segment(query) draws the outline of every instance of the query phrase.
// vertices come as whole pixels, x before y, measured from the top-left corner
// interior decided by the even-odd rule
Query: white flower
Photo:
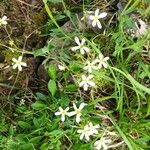
[[[90,14],[89,19],[92,20],[92,26],[95,27],[96,27],[96,24],[100,30],[102,28],[102,26],[99,20],[101,18],[105,18],[107,15],[107,13],[105,12],[99,14],[99,10],[98,8],[95,12],[95,15],[91,15]]]
[[[61,71],[65,71],[66,67],[65,69],[65,66],[61,65],[58,65],[58,69]]]
[[[98,63],[98,69],[101,69],[102,67],[107,68],[108,67],[107,62],[108,59],[109,61],[109,57],[105,57],[101,54],[99,54],[99,58],[98,59],[94,59],[96,60],[93,62]]]
[[[78,123],[82,120],[80,118],[82,114],[81,112],[85,105],[88,105],[84,103],[81,103],[78,109],[75,103],[73,103],[73,107],[75,111],[73,111],[69,113],[69,116],[73,116],[76,115],[76,122]]]
[[[87,91],[89,86],[92,87],[96,86],[94,85],[96,84],[92,81],[90,80],[95,76],[91,75],[87,76],[87,77],[84,75],[82,75],[82,80],[79,84],[79,87],[83,87],[84,90]]]
[[[20,104],[20,106],[25,104],[25,100],[23,99],[21,99],[19,106]]]
[[[94,145],[95,149],[98,150],[102,150],[100,149],[107,150],[108,148],[107,144],[110,144],[112,141],[111,140],[106,138],[107,137],[101,137],[101,139],[95,142]]]
[[[96,130],[100,128],[99,124],[98,124],[94,126],[93,127],[93,123],[91,122],[88,124],[90,131],[89,133],[92,135],[94,134],[98,134],[98,130]]]
[[[95,67],[95,62],[94,61],[90,63],[90,61],[87,61],[87,66],[86,66],[82,69],[86,70],[90,73],[92,73],[92,70],[97,70],[98,69],[96,65]]]
[[[81,41],[81,43],[78,37],[75,37],[75,42],[76,42],[78,46],[72,47],[71,50],[74,51],[78,50],[79,49],[81,54],[85,54],[85,52],[89,52],[90,50],[88,47],[84,46],[86,40],[83,38]]]
[[[56,116],[61,115],[61,121],[64,122],[65,120],[65,116],[69,116],[69,111],[68,113],[69,107],[67,107],[64,111],[61,106],[60,108],[59,106],[59,112],[55,112],[55,114]]]
[[[13,63],[13,69],[19,68],[17,69],[20,71],[22,71],[22,66],[26,67],[28,65],[24,62],[22,62],[22,56],[20,56],[19,55],[18,60],[15,58],[12,59]]]
[[[7,16],[2,16],[4,17],[0,18],[0,27],[2,25],[6,25],[7,23]]]
[[[83,130],[77,130],[77,134],[78,133],[82,134],[80,136],[80,140],[83,140],[84,136],[87,141],[89,141],[90,140],[89,135],[90,137],[89,130],[90,132],[89,127],[88,125],[85,125]]]

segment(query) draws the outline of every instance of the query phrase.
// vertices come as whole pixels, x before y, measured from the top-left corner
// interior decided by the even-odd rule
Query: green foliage
[[[126,32],[128,28],[135,28],[135,21],[129,13],[139,10],[137,7],[149,2],[146,0],[141,2],[140,0],[129,1],[121,13],[117,13],[119,19],[115,21],[116,25],[112,24],[105,27],[105,32],[91,29],[80,30],[77,24],[78,20],[81,25],[82,22],[77,13],[81,9],[80,5],[70,9],[64,0],[43,0],[46,11],[49,17],[46,27],[50,38],[46,45],[42,48],[38,49],[33,52],[33,56],[45,58],[44,62],[50,79],[47,83],[47,89],[40,90],[28,96],[28,88],[19,95],[11,96],[11,100],[7,101],[6,106],[9,104],[12,112],[7,111],[2,107],[0,126],[0,149],[9,150],[66,150],[93,150],[95,142],[103,137],[107,137],[111,142],[109,149],[136,150],[148,150],[150,138],[150,95],[149,83],[150,77],[150,67],[142,58],[143,48],[149,40],[149,33],[139,38],[133,38]],[[93,62],[101,52],[105,57],[109,56],[108,67],[95,70],[91,73],[84,70],[87,61]],[[90,141],[80,140],[80,135],[77,131],[84,128],[90,121],[94,125],[99,124],[98,135],[90,136]],[[79,50],[75,51],[71,51],[72,47],[77,46],[73,39],[77,36],[81,40],[82,38],[86,39],[86,46],[90,47],[90,52],[82,56]],[[87,76],[90,74],[94,75],[93,82],[97,85],[93,87],[89,86],[87,91],[78,85],[82,82],[83,73]],[[106,6],[97,1],[89,1],[87,0],[83,6],[84,11],[89,10],[89,6],[93,7]],[[67,32],[61,25],[66,23],[66,18],[70,19],[72,31]],[[76,115],[72,116],[66,115],[64,123],[62,120],[62,113],[69,107],[68,113],[74,111]],[[62,5],[64,10],[59,12],[50,8],[48,4],[52,4],[57,6]],[[80,111],[76,111],[75,108],[79,109],[82,103],[86,103],[85,107]],[[76,120],[77,114],[82,118],[79,123]],[[142,16],[147,17],[147,11],[140,11],[146,14]],[[58,64],[64,66],[62,70],[58,67]],[[18,102],[25,98],[25,103]],[[77,14],[77,19],[74,21]],[[106,43],[110,41],[113,43]]]

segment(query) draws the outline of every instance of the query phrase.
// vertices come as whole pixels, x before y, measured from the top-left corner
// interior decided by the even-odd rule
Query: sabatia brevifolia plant
[[[89,141],[90,140],[90,136],[95,135],[93,134],[98,134],[98,130],[96,130],[100,128],[100,126],[98,124],[93,126],[93,123],[92,122],[88,123],[88,124],[84,126],[83,130],[81,129],[77,130],[77,133],[82,134],[80,136],[80,140],[83,140],[85,138],[86,141]]]
[[[76,115],[76,121],[78,124],[81,120],[81,118],[80,118],[82,114],[81,112],[84,107],[85,106],[88,104],[82,103],[80,105],[78,109],[75,103],[73,103],[73,105],[74,111],[70,112],[69,115],[69,116],[73,116]]]
[[[19,56],[18,59],[14,58],[12,59],[13,63],[13,69],[19,68],[17,69],[20,71],[22,71],[22,66],[26,67],[28,65],[24,62],[22,62],[22,56]]]
[[[87,53],[91,50],[89,48],[85,46],[86,39],[85,41],[84,37],[83,40],[82,38],[80,43],[80,40],[78,37],[75,37],[75,41],[78,46],[72,47],[71,50],[74,51],[80,50],[80,52],[83,56],[86,52]]]
[[[95,87],[95,83],[91,80],[95,77],[93,75],[85,76],[87,75],[82,75],[82,81],[79,83],[79,87],[83,87],[84,91],[87,91],[89,87]]]
[[[65,116],[69,116],[69,111],[68,113],[69,107],[65,108],[67,109],[62,109],[62,107],[59,107],[59,112],[55,112],[55,114],[56,116],[61,115],[61,121],[64,122],[65,120]]]
[[[108,145],[113,142],[111,141],[113,140],[106,138],[108,137],[101,137],[101,139],[96,141],[94,144],[94,146],[96,150],[102,150],[100,149],[107,150],[108,149]]]
[[[94,15],[90,15],[89,18],[91,21],[92,19],[92,26],[95,27],[97,26],[100,30],[102,27],[100,20],[101,18],[105,18],[107,15],[107,13],[106,12],[100,13],[99,14],[99,9],[96,9],[95,14]]]

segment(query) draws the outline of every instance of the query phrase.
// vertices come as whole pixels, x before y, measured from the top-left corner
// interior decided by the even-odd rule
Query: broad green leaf
[[[48,68],[48,73],[49,75],[52,80],[56,80],[57,76],[56,66],[53,64],[51,64]]]
[[[20,144],[19,148],[17,149],[20,150],[33,150],[33,147],[31,143],[28,143],[24,144]]]
[[[37,101],[31,105],[32,108],[36,110],[40,110],[46,108],[46,105],[40,101]]]
[[[34,137],[29,140],[29,142],[35,144],[39,142],[42,138],[42,136],[36,136],[38,137]]]
[[[64,91],[70,92],[74,92],[78,90],[78,86],[77,86],[73,84],[71,84],[67,85],[64,89],[66,90]]]
[[[56,82],[54,80],[50,80],[48,83],[48,88],[50,92],[52,95],[53,96],[54,96],[57,90]]]
[[[18,121],[18,125],[22,128],[24,129],[28,129],[32,127],[31,126],[29,123],[22,121]]]

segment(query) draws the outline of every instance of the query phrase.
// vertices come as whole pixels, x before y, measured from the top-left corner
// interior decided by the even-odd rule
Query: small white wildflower
[[[94,126],[92,122],[91,122],[88,124],[89,128],[90,132],[89,132],[91,135],[96,134],[98,134],[98,130],[96,130],[100,128],[99,124],[95,125]]]
[[[56,116],[61,115],[61,121],[64,122],[65,120],[65,116],[69,116],[69,111],[68,113],[69,107],[67,107],[67,108],[63,110],[62,107],[59,107],[59,112],[55,112],[55,114]]]
[[[76,122],[78,123],[82,120],[80,118],[82,114],[81,112],[84,107],[85,106],[88,104],[82,103],[80,105],[78,109],[75,103],[73,103],[74,112],[73,110],[71,113],[70,111],[69,116],[73,116],[76,115]]]
[[[4,17],[0,18],[0,26],[3,25],[7,25],[7,16],[2,16]]]
[[[19,106],[20,104],[20,106],[25,104],[25,100],[23,99],[21,99]]]
[[[92,20],[92,26],[95,27],[96,27],[96,24],[100,30],[102,27],[101,23],[100,23],[99,19],[104,18],[108,15],[107,14],[106,12],[100,13],[99,14],[99,9],[96,9],[95,14],[96,15],[91,15],[90,14],[89,19]]]
[[[58,65],[58,69],[61,71],[65,71],[66,67],[65,69],[65,66],[61,65]]]
[[[90,133],[89,126],[87,125],[85,125],[83,130],[77,130],[77,133],[82,134],[80,136],[80,140],[83,140],[84,136],[87,141],[89,141],[90,140],[89,135],[90,137],[89,131]]]
[[[91,75],[88,76],[82,75],[82,80],[79,84],[79,87],[83,87],[84,91],[87,91],[88,89],[88,87],[94,87],[95,85],[96,84],[92,81],[90,80],[95,76]]]
[[[100,149],[107,150],[108,148],[108,146],[106,146],[112,142],[112,140],[110,139],[105,138],[107,137],[101,137],[101,139],[95,142],[94,145],[95,149],[98,150],[102,150]]]
[[[82,69],[86,70],[90,73],[92,73],[92,70],[97,70],[98,69],[96,65],[95,67],[95,62],[93,61],[94,62],[87,61],[87,66],[86,66]]]
[[[22,66],[26,67],[28,65],[24,62],[22,62],[22,56],[20,56],[19,55],[18,60],[15,58],[12,59],[13,63],[13,69],[19,68],[17,69],[20,71],[22,71]]]
[[[72,47],[71,50],[74,51],[78,50],[79,48],[81,55],[82,53],[82,55],[86,53],[84,52],[89,52],[90,50],[88,47],[84,46],[84,45],[86,41],[84,38],[81,40],[81,43],[78,37],[75,37],[75,42],[76,42],[78,46]]]
[[[93,62],[98,63],[98,69],[101,69],[102,67],[107,68],[108,66],[107,62],[109,59],[109,57],[105,57],[101,54],[99,54],[99,58],[98,59],[94,59],[96,60]]]

